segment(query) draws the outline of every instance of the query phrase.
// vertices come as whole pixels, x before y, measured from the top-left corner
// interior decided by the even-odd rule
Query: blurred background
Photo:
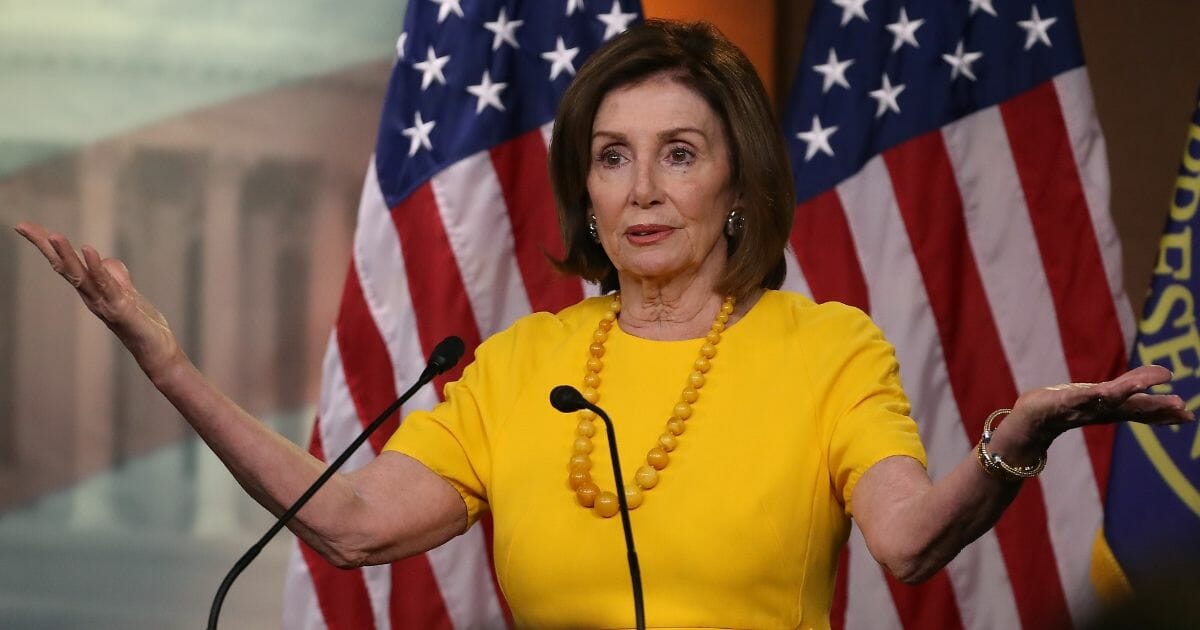
[[[0,384],[0,626],[7,628],[150,628],[203,625],[212,593],[230,564],[270,523],[267,513],[249,500],[65,284],[10,227],[22,218],[40,222],[127,262],[140,289],[165,313],[188,354],[228,396],[294,441],[305,444],[319,387],[319,366],[346,274],[356,207],[406,6],[405,0],[364,0],[350,5],[324,0],[58,0],[0,0],[0,227]],[[1145,0],[1136,4],[1091,2],[1076,7],[1098,113],[1107,138],[1113,192],[1112,211],[1124,245],[1125,286],[1140,314],[1200,77],[1199,4],[1191,0]],[[711,20],[748,52],[782,110],[797,67],[812,0],[644,0],[647,15]],[[221,617],[230,627],[277,627],[287,549],[283,535],[238,582]]]

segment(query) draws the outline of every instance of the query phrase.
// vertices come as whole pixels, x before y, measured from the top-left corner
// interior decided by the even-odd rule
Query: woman
[[[557,314],[535,313],[483,343],[459,382],[447,386],[444,405],[408,417],[377,459],[358,471],[337,476],[299,515],[291,528],[332,562],[344,567],[386,562],[427,550],[459,534],[486,510],[494,512],[496,571],[520,626],[631,626],[633,618],[619,523],[611,519],[619,490],[628,497],[641,560],[649,626],[690,627],[827,627],[836,557],[854,516],[874,557],[899,579],[915,583],[930,575],[994,523],[1028,476],[1036,475],[1054,436],[1081,425],[1130,417],[1145,422],[1191,421],[1180,398],[1139,393],[1170,378],[1165,368],[1142,367],[1107,383],[1052,387],[1025,393],[984,444],[937,484],[930,481],[891,347],[861,311],[778,291],[793,201],[787,160],[762,87],[744,55],[708,26],[651,21],[614,39],[585,64],[561,104],[551,149],[551,170],[567,252],[559,267],[619,292],[586,300]],[[322,470],[322,464],[252,419],[210,385],[184,356],[161,315],[135,290],[124,267],[84,246],[81,261],[66,238],[25,222],[18,227],[120,338],[145,371],[253,496],[274,513],[281,513]],[[603,443],[589,414],[566,420],[546,404],[547,391],[562,382],[578,385],[617,420],[627,488],[614,489]]]

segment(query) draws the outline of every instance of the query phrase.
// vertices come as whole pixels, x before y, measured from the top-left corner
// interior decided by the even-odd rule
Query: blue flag
[[[1200,436],[1195,425],[1159,427],[1130,423],[1120,426],[1115,439],[1104,523],[1104,538],[1117,564],[1109,574],[1135,591],[1165,578],[1164,569],[1185,562],[1200,550]],[[1131,359],[1131,366],[1158,364],[1174,371],[1171,383],[1154,389],[1162,393],[1174,393],[1182,397],[1193,412],[1200,407],[1200,332],[1197,327],[1196,302],[1200,292],[1200,267],[1198,255],[1200,228],[1200,100],[1192,118],[1154,273]]]

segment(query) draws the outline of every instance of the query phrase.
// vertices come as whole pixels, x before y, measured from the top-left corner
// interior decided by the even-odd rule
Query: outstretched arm
[[[917,461],[906,457],[891,457],[872,466],[861,477],[852,496],[852,511],[873,556],[900,580],[910,583],[923,581],[954,558],[961,549],[992,527],[1020,489],[1020,481],[1007,480],[986,473],[974,449],[951,473],[934,483]],[[1159,366],[1142,366],[1105,383],[1064,385],[1028,391],[1017,400],[1010,415],[1001,421],[988,448],[1013,466],[1031,465],[1044,455],[1052,441],[1065,431],[1091,424],[1125,421],[1159,424],[1195,421],[1179,396],[1145,394],[1144,389],[1169,381],[1171,372]]]
[[[116,259],[102,259],[96,249],[83,245],[81,259],[65,236],[25,221],[14,228],[40,250],[52,267],[75,288],[84,304],[115,333],[158,390],[170,401],[254,499],[278,516],[323,472],[325,465],[296,445],[265,427],[224,395],[204,377],[183,352],[161,313],[135,289],[126,266]],[[461,498],[449,483],[417,461],[399,453],[384,453],[366,466],[351,473],[336,475],[299,513],[290,528],[333,563],[343,567],[381,563],[425,551],[464,531],[467,513]]]

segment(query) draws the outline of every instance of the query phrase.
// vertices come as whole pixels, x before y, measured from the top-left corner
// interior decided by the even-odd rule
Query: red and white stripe
[[[962,460],[978,438],[983,418],[993,409],[1008,405],[1019,392],[1044,384],[1105,379],[1122,370],[1134,320],[1120,283],[1119,246],[1109,214],[1105,154],[1084,70],[1078,68],[1001,105],[980,112],[882,154],[841,185],[799,206],[791,244],[815,298],[847,301],[868,310],[896,347],[903,381],[929,453],[931,475],[936,479]],[[1026,487],[997,527],[963,551],[940,576],[914,590],[883,578],[857,533],[850,540],[846,602],[834,611],[834,625],[848,628],[927,627],[1067,627],[1083,620],[1097,602],[1087,577],[1091,536],[1099,525],[1110,434],[1069,432],[1053,444],[1046,473]]]
[[[543,246],[558,240],[553,200],[545,174],[549,125],[447,167],[394,209],[386,206],[371,163],[360,203],[352,261],[337,322],[324,362],[320,412],[310,449],[321,458],[341,452],[365,425],[420,373],[427,352],[446,334],[463,336],[469,348],[533,309],[556,309],[581,299],[586,293],[582,282],[557,275],[544,261]],[[509,618],[489,565],[490,523],[485,520],[464,535],[426,554],[387,566],[344,571],[331,567],[300,543],[288,569],[284,625],[289,628],[475,628],[503,626]],[[347,470],[362,466],[377,453],[396,424],[380,429],[364,449],[347,463]],[[421,390],[401,413],[435,405],[442,386],[452,374]],[[529,173],[542,173],[540,181]]]
[[[1134,321],[1120,283],[1120,252],[1109,211],[1105,156],[1084,71],[1079,68],[1019,97],[885,152],[844,183],[798,206],[785,288],[858,306],[869,312],[894,343],[935,479],[959,463],[978,439],[985,415],[1033,386],[1076,380],[1100,380],[1123,368]],[[541,248],[561,247],[545,168],[549,125],[445,169],[395,208],[386,207],[371,166],[364,187],[353,259],[337,323],[325,360],[320,414],[311,447],[318,457],[336,453],[420,371],[423,356],[446,334],[463,336],[469,347],[531,310],[554,310],[596,290],[550,271]],[[913,589],[884,576],[854,532],[841,579],[848,589],[834,609],[834,626],[850,628],[1061,627],[1080,622],[1096,601],[1086,575],[1091,534],[1099,524],[1110,435],[1103,432],[1066,434],[1053,445],[1046,474],[1027,485],[998,526],[969,547],[928,583]],[[295,554],[288,572],[284,626],[290,628],[497,627],[509,618],[489,568],[490,525],[486,521],[436,551],[387,567],[340,572],[307,551]],[[421,392],[406,410],[435,405],[444,378]],[[389,431],[385,427],[369,445],[377,453]],[[359,467],[374,454],[364,451],[349,463]]]

